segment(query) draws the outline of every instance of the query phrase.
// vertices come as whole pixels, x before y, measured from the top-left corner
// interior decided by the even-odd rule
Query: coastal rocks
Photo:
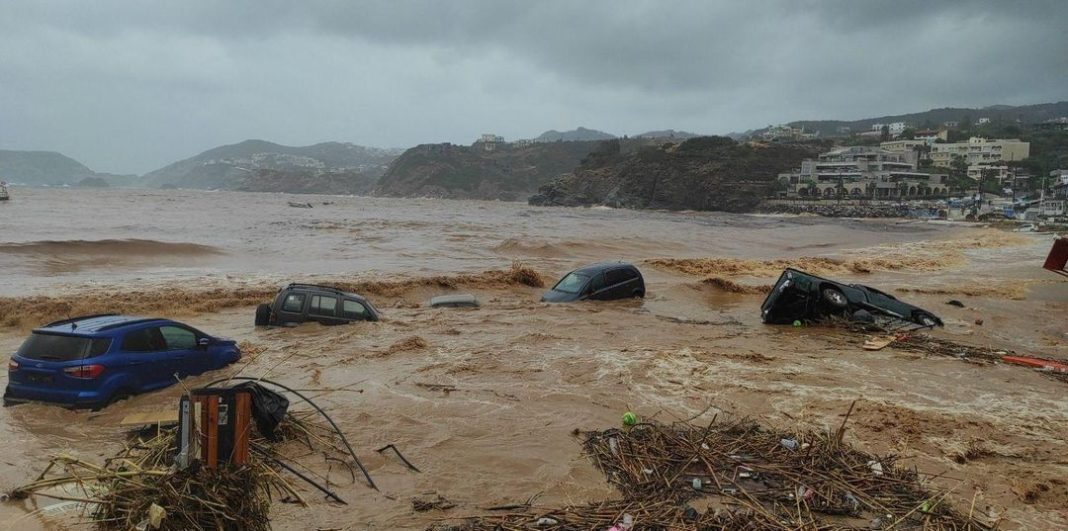
[[[757,211],[764,213],[807,214],[813,214],[828,217],[877,218],[896,218],[913,217],[915,207],[907,204],[881,204],[855,205],[828,203],[799,203],[795,204],[783,203],[771,204],[765,203],[758,206]]]

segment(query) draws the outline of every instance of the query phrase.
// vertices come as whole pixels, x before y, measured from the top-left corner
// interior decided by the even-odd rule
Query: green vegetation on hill
[[[905,122],[918,129],[937,128],[948,122],[957,122],[962,128],[967,124],[972,124],[980,118],[989,118],[992,122],[1009,123],[1033,124],[1068,115],[1068,101],[1020,106],[999,105],[983,108],[946,108],[934,109],[922,112],[854,120],[804,120],[791,122],[787,125],[794,127],[804,127],[806,132],[819,132],[821,136],[832,136],[839,135],[839,128],[847,127],[854,133],[870,131],[874,124],[886,124],[896,122]],[[757,130],[754,134],[758,134],[764,130]]]
[[[799,165],[804,158],[813,156],[826,148],[826,143],[786,144],[739,144],[727,137],[697,137],[678,144],[640,145],[635,148],[626,141],[614,140],[604,142],[575,171],[544,186],[528,201],[533,205],[575,206],[601,204],[615,207],[641,209],[749,211],[772,189],[778,174]]]
[[[427,197],[522,200],[552,179],[574,169],[591,150],[597,146],[596,142],[562,142],[521,145],[500,143],[490,145],[477,143],[472,146],[461,146],[450,144],[427,144],[411,148],[395,160],[377,186],[376,195],[399,197]]]

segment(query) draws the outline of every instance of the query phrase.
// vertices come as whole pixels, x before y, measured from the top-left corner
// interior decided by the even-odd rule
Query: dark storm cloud
[[[547,128],[596,127],[620,134],[667,127],[721,133],[803,118],[859,118],[951,105],[1018,104],[1062,100],[1068,92],[1068,2],[793,1],[699,2],[347,2],[221,2],[188,0],[163,4],[132,1],[7,3],[0,23],[0,147],[59,149],[101,170],[142,172],[215,145],[255,137],[299,145],[328,139],[394,147],[441,140],[468,142],[480,132],[497,132],[511,138],[532,136]]]

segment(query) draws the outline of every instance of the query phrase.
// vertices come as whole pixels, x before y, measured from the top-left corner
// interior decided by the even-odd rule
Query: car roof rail
[[[105,331],[117,328],[133,325],[156,321],[166,320],[167,319],[156,317],[144,318],[134,319],[127,321],[123,321],[106,325],[99,328],[95,331]]]
[[[341,293],[346,293],[345,291],[339,288],[333,286],[329,286],[309,283],[291,283],[286,286],[286,288],[300,287],[321,289]]]
[[[117,316],[117,313],[103,313],[99,314],[92,314],[74,317],[70,317],[66,319],[58,320],[47,324],[42,327],[43,328],[51,327],[66,324],[74,323],[78,321],[102,317]]]

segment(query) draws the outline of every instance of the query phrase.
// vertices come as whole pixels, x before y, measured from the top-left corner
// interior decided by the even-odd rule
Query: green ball
[[[796,327],[800,327],[802,326],[802,322],[800,320],[796,320],[793,322],[793,326]]]
[[[627,426],[634,426],[637,422],[637,416],[632,412],[628,411],[623,414],[622,419],[623,424]]]

